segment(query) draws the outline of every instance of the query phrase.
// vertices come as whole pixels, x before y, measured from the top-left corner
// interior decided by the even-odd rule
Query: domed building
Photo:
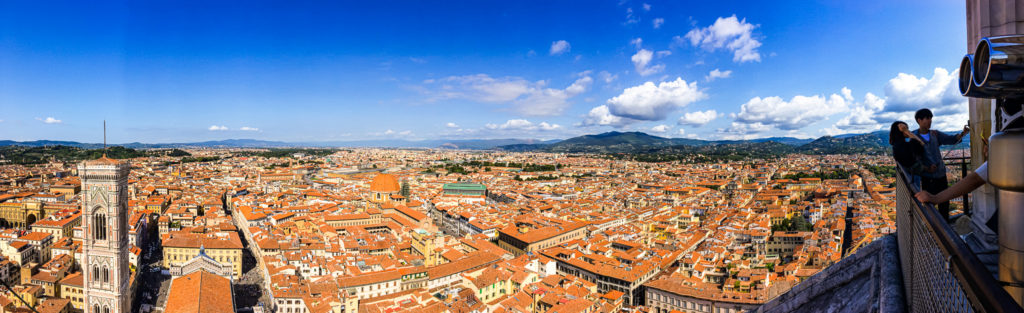
[[[378,204],[390,201],[392,195],[399,195],[401,188],[397,178],[394,175],[382,173],[374,177],[370,185],[370,201]]]

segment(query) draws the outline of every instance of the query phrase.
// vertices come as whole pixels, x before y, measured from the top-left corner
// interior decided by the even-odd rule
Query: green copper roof
[[[478,190],[482,191],[486,190],[486,186],[481,184],[467,183],[448,183],[443,185],[443,189],[451,189],[474,190]]]

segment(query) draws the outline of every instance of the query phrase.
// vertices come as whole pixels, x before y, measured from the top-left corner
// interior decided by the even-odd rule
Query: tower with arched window
[[[82,205],[84,233],[82,265],[83,269],[84,308],[86,313],[109,313],[130,311],[129,277],[130,273],[128,257],[129,250],[128,243],[127,203],[128,199],[127,182],[130,164],[108,158],[104,154],[103,158],[83,162],[78,165],[78,173],[81,178],[83,198]]]

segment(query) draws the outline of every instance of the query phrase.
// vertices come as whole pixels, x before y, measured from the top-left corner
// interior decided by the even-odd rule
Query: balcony
[[[967,244],[944,220],[932,205],[919,203],[912,195],[919,190],[909,184],[904,172],[898,170],[896,203],[897,217],[897,237],[907,310],[911,312],[1024,312],[1003,289],[996,277],[996,273],[990,270]]]

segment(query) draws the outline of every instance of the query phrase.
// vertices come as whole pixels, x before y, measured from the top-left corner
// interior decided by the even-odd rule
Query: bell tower
[[[130,169],[128,163],[108,158],[105,155],[99,159],[82,162],[78,166],[78,172],[81,179],[83,197],[82,202],[83,222],[84,228],[82,268],[84,280],[84,308],[86,313],[110,313],[129,312],[131,308],[129,289],[128,240],[127,181]]]

